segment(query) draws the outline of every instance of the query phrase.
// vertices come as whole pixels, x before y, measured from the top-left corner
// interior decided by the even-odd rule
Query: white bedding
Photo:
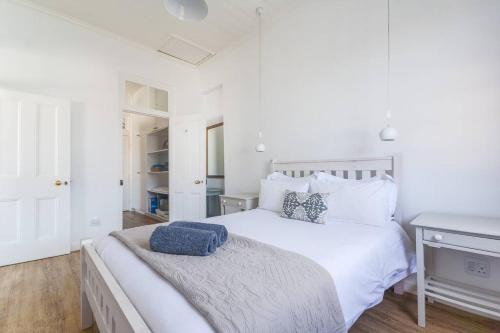
[[[281,218],[278,213],[259,209],[212,218],[208,222],[224,224],[229,232],[252,238],[256,240],[304,255],[322,265],[332,276],[335,282],[347,327],[351,327],[364,310],[381,302],[385,290],[415,270],[415,256],[409,238],[399,225],[393,222],[383,227],[339,222],[330,220],[324,225]],[[97,251],[115,278],[153,332],[214,332],[206,320],[167,282],[150,268],[115,238],[108,236],[97,243]]]

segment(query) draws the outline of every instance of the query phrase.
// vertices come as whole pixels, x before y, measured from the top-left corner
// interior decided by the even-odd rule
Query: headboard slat
[[[344,178],[345,177],[344,174],[344,170],[335,170],[335,176],[338,177]]]
[[[368,179],[372,177],[371,174],[371,170],[362,170],[362,175],[361,179],[364,180]]]

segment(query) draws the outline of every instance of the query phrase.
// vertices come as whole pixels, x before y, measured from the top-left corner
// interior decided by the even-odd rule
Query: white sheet
[[[212,218],[208,222],[224,224],[230,232],[255,239],[262,242],[304,255],[322,265],[332,276],[335,282],[347,327],[351,327],[364,310],[377,304],[383,299],[383,294],[386,289],[415,270],[415,256],[409,238],[399,225],[393,222],[384,227],[338,222],[330,220],[324,225],[281,218],[278,213],[259,209]],[[127,295],[153,332],[214,332],[206,320],[167,282],[138,258],[115,238],[108,236],[96,244],[97,251]],[[303,281],[307,284],[307,276]]]

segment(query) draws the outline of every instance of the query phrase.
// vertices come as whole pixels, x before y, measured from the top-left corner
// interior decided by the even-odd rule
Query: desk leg
[[[418,227],[416,230],[416,245],[417,267],[417,282],[418,314],[418,325],[421,327],[425,327],[426,323],[425,312],[425,275],[424,256],[424,252],[423,237],[422,228]]]

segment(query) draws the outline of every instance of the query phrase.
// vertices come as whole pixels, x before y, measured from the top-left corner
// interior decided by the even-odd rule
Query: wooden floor
[[[79,325],[79,314],[80,310],[79,301],[79,252],[75,252],[68,255],[4,267],[0,267],[0,333],[29,333],[33,332],[48,333],[65,333],[80,332]],[[374,308],[365,312],[350,331],[352,333],[398,333],[402,332],[457,333],[500,333],[500,322],[487,319],[473,315],[438,304],[428,305],[428,325],[426,329],[419,329],[416,324],[416,301],[413,295],[398,296],[388,291],[383,302]],[[92,328],[84,332],[93,332]]]
[[[500,333],[500,322],[471,314],[442,304],[436,303],[427,305],[427,324],[425,329],[421,328],[416,325],[417,315],[417,307],[416,296],[409,294],[402,296],[396,295],[391,292],[386,292],[383,302],[375,307],[365,312],[358,320],[349,332],[352,333],[406,333],[418,332],[441,333]]]
[[[135,212],[128,211],[124,211],[123,214],[123,228],[126,229],[141,226],[150,224],[159,223],[160,221],[142,214]]]
[[[79,296],[80,285],[79,278],[80,271],[79,260],[79,251],[68,255],[29,262],[0,268],[0,332],[4,333],[9,332],[23,333],[34,332],[79,332],[79,315],[80,311]]]

